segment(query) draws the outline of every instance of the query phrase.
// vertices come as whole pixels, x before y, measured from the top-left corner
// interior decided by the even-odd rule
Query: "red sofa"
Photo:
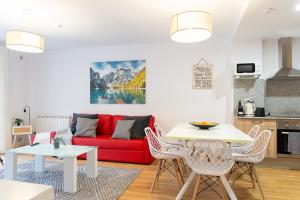
[[[99,121],[97,128],[97,134],[96,138],[82,137],[72,137],[72,144],[75,145],[98,146],[98,160],[133,163],[150,164],[155,160],[151,155],[149,149],[147,138],[145,137],[142,139],[132,139],[128,140],[120,139],[115,139],[111,138],[115,128],[118,120],[122,120],[125,116],[119,115],[98,114]],[[148,126],[155,130],[154,127],[155,118],[152,116],[149,121],[149,125]],[[78,157],[82,159],[87,159],[85,154]]]

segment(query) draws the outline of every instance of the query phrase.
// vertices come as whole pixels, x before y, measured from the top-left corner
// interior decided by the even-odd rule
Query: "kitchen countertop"
[[[300,117],[286,117],[270,116],[261,117],[247,116],[234,116],[235,118],[242,119],[257,119],[272,120],[282,119],[285,120],[283,119],[290,120],[300,120]]]

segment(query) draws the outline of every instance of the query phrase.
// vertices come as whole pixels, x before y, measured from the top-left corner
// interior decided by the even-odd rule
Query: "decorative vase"
[[[53,144],[55,149],[58,149],[60,146],[60,142],[54,142]]]
[[[15,124],[18,126],[19,126],[22,124],[20,123]]]

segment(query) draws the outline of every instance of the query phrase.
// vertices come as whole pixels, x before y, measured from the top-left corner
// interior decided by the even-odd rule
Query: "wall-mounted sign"
[[[197,64],[193,65],[193,70],[192,75],[193,75],[192,79],[193,89],[212,89],[213,69],[213,65],[208,64],[204,58],[201,58],[199,62]]]

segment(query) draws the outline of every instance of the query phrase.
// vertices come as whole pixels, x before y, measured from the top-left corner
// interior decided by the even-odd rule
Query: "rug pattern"
[[[18,165],[17,170],[18,168],[17,180],[23,182],[35,183],[39,184],[52,185],[55,195],[55,200],[72,200],[76,199],[89,200],[115,200],[119,198],[130,184],[134,181],[141,172],[141,170],[137,169],[128,169],[105,167],[98,167],[98,174],[97,178],[88,178],[86,175],[86,167],[82,165],[78,165],[77,181],[77,185],[78,191],[75,193],[67,193],[63,192],[63,165],[59,163],[49,162],[46,163],[46,172],[34,172],[34,161],[30,161]],[[0,170],[0,179],[4,179],[4,170]]]

